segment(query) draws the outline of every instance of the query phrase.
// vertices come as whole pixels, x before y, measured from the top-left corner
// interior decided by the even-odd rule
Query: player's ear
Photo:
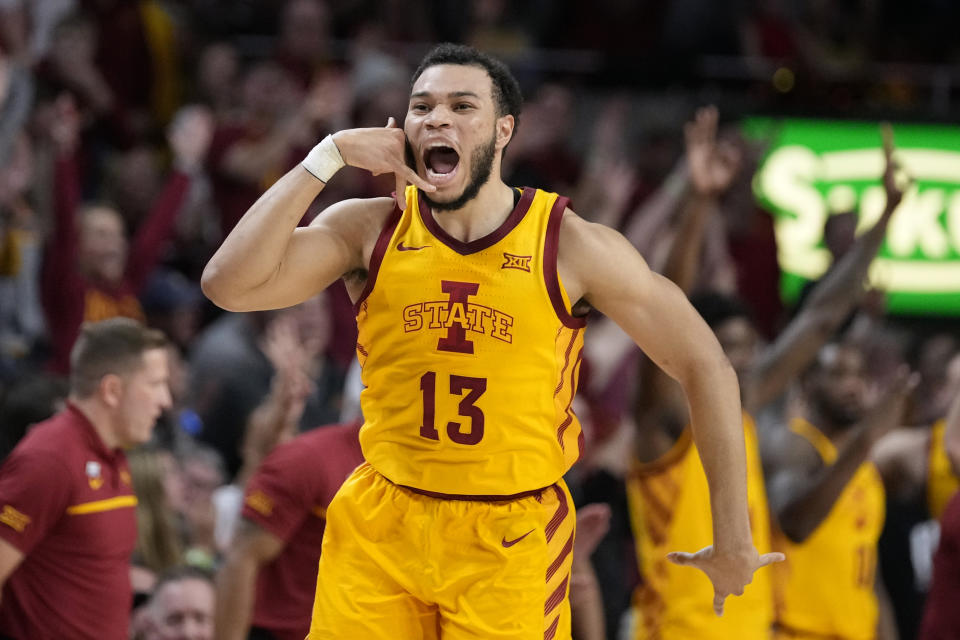
[[[511,141],[515,125],[515,120],[513,115],[508,114],[497,118],[496,124],[496,149],[501,150]]]
[[[120,376],[111,373],[105,375],[101,378],[98,390],[101,399],[108,407],[115,408],[120,405],[123,391],[123,382]]]

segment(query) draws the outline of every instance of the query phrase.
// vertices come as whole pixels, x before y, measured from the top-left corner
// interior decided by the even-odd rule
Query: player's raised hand
[[[199,105],[188,105],[179,111],[168,129],[167,136],[170,147],[173,152],[175,165],[182,170],[188,172],[197,170],[202,166],[212,139],[215,125],[213,115],[209,108]]]
[[[432,192],[437,189],[407,165],[405,157],[405,136],[403,130],[397,127],[395,119],[391,117],[384,128],[363,128],[344,130],[334,134],[333,138],[345,163],[349,165],[368,170],[373,174],[394,173],[396,177],[396,197],[401,209],[405,206],[404,190],[408,182],[425,191]]]
[[[754,573],[759,569],[776,562],[782,562],[785,558],[784,554],[776,552],[760,554],[752,547],[741,552],[720,552],[715,550],[713,546],[708,546],[695,553],[673,552],[667,555],[668,560],[679,565],[692,567],[703,571],[711,581],[714,587],[714,611],[719,616],[723,614],[724,602],[727,597],[733,595],[742,595],[746,585],[752,582]]]
[[[742,157],[739,150],[733,143],[717,141],[718,112],[716,107],[710,106],[698,110],[694,119],[686,124],[684,130],[687,161],[693,186],[701,194],[707,196],[716,196],[727,190],[740,169]]]
[[[896,373],[893,379],[884,388],[876,390],[874,399],[869,409],[860,422],[867,428],[870,439],[875,442],[894,429],[903,425],[903,420],[909,400],[919,383],[921,375],[910,371],[909,367],[903,365]]]
[[[886,208],[891,211],[899,205],[905,193],[912,183],[912,179],[906,176],[900,164],[893,154],[895,150],[892,125],[885,121],[881,126],[885,164],[883,176],[883,180],[887,201]]]

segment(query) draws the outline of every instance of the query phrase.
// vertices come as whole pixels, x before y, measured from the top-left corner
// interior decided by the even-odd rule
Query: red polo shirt
[[[129,574],[130,557],[136,544],[135,500],[126,458],[122,451],[108,451],[86,417],[73,406],[33,428],[0,467],[0,537],[24,553],[24,558],[5,583],[0,604],[0,635],[18,639],[123,640],[127,638],[132,595]]]
[[[260,569],[257,581],[253,625],[271,632],[279,640],[301,640],[308,634],[316,586],[317,570],[325,524],[325,511],[334,495],[353,470],[364,461],[358,439],[360,422],[351,424],[323,427],[309,431],[277,447],[267,456],[247,485],[242,515],[285,542],[284,549],[278,557]]]

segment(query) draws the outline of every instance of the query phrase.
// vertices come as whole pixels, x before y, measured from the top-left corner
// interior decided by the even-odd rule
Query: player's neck
[[[107,450],[112,451],[120,446],[113,434],[110,412],[93,398],[81,398],[71,395],[69,399],[71,405],[72,405],[85,416],[97,434]]]
[[[463,242],[470,242],[486,236],[500,227],[513,210],[514,206],[513,190],[500,179],[496,172],[479,191],[476,196],[459,209],[431,212],[437,223],[450,235]]]
[[[815,406],[811,403],[807,410],[805,418],[808,422],[814,426],[825,436],[836,445],[845,440],[845,437],[850,430],[848,425],[842,425],[833,420],[824,412],[817,410]]]

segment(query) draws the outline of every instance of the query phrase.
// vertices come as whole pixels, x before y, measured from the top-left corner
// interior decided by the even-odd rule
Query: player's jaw
[[[489,140],[478,145],[468,153],[438,141],[432,141],[424,144],[418,154],[408,145],[407,150],[408,162],[418,173],[437,186],[437,191],[430,194],[422,193],[423,197],[435,211],[458,210],[475,198],[491,176],[496,154],[496,137],[492,136]]]

